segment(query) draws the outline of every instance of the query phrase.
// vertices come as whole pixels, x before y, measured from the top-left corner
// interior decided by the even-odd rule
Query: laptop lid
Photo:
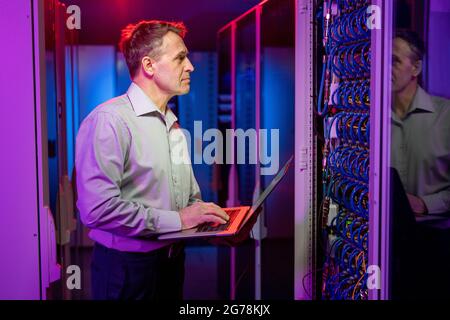
[[[249,212],[241,225],[242,226],[246,223],[255,211],[259,208],[274,189],[275,187],[281,180],[285,175],[289,168],[293,160],[293,154],[283,167],[277,174],[275,177],[260,195],[256,201],[253,204]]]

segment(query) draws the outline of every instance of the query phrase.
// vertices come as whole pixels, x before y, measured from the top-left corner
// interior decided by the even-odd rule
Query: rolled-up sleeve
[[[118,116],[104,112],[97,112],[86,119],[81,125],[77,136],[76,147],[76,157],[75,161],[77,176],[77,185],[78,197],[77,204],[82,222],[88,227],[110,232],[121,236],[134,237],[151,236],[155,234],[181,230],[181,224],[179,212],[143,206],[143,204],[123,199],[121,195],[121,185],[131,141],[131,135],[125,123]]]

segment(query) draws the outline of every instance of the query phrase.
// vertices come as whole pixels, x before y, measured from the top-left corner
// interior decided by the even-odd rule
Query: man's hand
[[[182,230],[192,228],[198,225],[206,222],[210,222],[218,224],[225,224],[229,219],[229,217],[222,208],[213,203],[197,202],[192,205],[185,208],[179,211],[182,226]]]
[[[237,234],[233,236],[229,237],[223,237],[211,238],[209,242],[214,245],[221,245],[234,247],[239,245],[248,239],[251,231],[253,227],[257,221],[259,215],[263,207],[259,207],[253,214],[247,222]]]
[[[411,207],[413,211],[416,215],[424,215],[427,213],[427,209],[426,205],[423,200],[419,197],[415,196],[411,194],[407,194],[408,199]]]

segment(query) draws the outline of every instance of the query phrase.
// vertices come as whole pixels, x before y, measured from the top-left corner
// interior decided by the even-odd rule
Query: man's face
[[[414,55],[408,43],[402,39],[396,37],[393,41],[392,81],[392,91],[396,93],[400,92],[413,82],[417,81],[417,77],[420,73],[420,70],[416,69],[418,68],[417,62],[414,61],[413,57]]]
[[[169,31],[163,38],[163,42],[160,48],[160,54],[158,59],[153,63],[154,77],[154,81],[161,90],[163,92],[171,96],[187,94],[190,89],[190,73],[194,71],[194,68],[187,56],[188,52],[183,40],[180,36],[173,32]]]

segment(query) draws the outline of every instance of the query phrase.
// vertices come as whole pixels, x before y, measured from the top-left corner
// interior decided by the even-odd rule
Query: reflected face
[[[194,68],[187,56],[188,52],[183,40],[180,36],[173,32],[169,31],[163,38],[163,42],[160,48],[160,54],[158,59],[153,63],[154,77],[154,81],[161,91],[170,96],[181,95],[188,93],[190,89],[190,73],[194,71]]]
[[[396,93],[400,92],[413,82],[417,81],[417,78],[420,73],[417,68],[417,62],[413,60],[414,54],[407,42],[399,38],[395,38],[393,41],[392,73],[392,91]]]

